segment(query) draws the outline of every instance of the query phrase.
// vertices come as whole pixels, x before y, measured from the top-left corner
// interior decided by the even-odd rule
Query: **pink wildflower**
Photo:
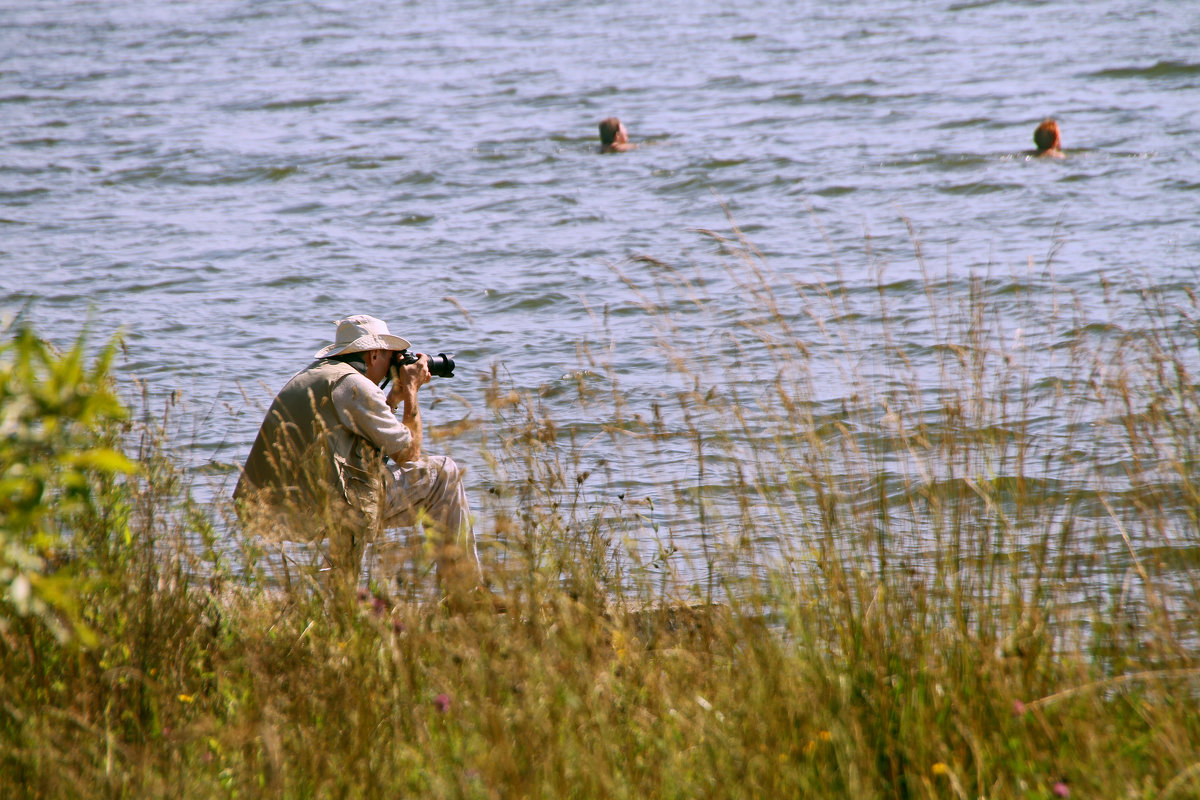
[[[1068,797],[1070,794],[1070,790],[1066,783],[1062,781],[1059,781],[1053,784],[1052,789],[1053,793],[1058,797]]]
[[[450,696],[444,693],[439,693],[434,699],[434,704],[437,708],[439,712],[444,713],[448,711],[451,705],[451,701]]]

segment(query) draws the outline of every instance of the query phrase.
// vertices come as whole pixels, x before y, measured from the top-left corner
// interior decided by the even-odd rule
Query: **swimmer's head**
[[[599,133],[602,146],[607,147],[616,144],[623,144],[627,142],[628,138],[626,130],[624,126],[617,117],[609,117],[599,122]]]
[[[1037,127],[1033,135],[1034,142],[1039,152],[1043,152],[1053,150],[1057,150],[1061,148],[1061,140],[1059,128],[1055,120],[1051,119],[1046,119]]]

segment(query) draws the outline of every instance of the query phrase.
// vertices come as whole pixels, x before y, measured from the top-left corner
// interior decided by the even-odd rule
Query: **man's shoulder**
[[[339,378],[349,374],[361,375],[361,373],[354,365],[345,362],[326,359],[319,359],[308,365],[302,372],[320,372],[331,375],[335,375]]]
[[[278,393],[277,400],[286,402],[299,400],[315,393],[322,396],[327,396],[336,392],[339,386],[348,381],[360,380],[367,386],[374,385],[351,365],[335,361],[319,360],[313,362],[292,376]]]
[[[366,380],[352,365],[343,362],[333,361],[326,359],[319,359],[311,363],[293,375],[288,381],[288,385],[312,382],[318,380],[325,380],[331,382],[337,382],[351,375],[358,375]]]
[[[349,367],[348,372],[343,372],[331,381],[333,395],[336,401],[340,399],[362,403],[366,398],[378,399],[382,402],[383,395],[382,391],[377,385],[364,375],[351,367]]]

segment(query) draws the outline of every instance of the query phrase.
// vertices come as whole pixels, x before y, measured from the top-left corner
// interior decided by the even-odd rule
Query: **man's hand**
[[[412,434],[412,443],[406,452],[389,454],[396,463],[419,460],[422,454],[422,433],[417,396],[420,387],[431,380],[427,355],[421,354],[416,362],[393,367],[395,374],[393,386],[388,395],[387,400],[389,406],[395,409],[403,402],[404,406],[401,420]]]
[[[415,407],[419,388],[430,381],[432,377],[428,365],[428,358],[426,354],[421,354],[416,362],[405,365],[393,365],[395,375],[392,387],[389,392],[387,399],[389,406],[396,409],[402,401]]]

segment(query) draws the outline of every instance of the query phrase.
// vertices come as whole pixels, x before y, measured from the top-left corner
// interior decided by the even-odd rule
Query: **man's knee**
[[[454,486],[462,482],[462,470],[450,457],[444,456],[437,456],[431,458],[441,481],[450,486]]]

